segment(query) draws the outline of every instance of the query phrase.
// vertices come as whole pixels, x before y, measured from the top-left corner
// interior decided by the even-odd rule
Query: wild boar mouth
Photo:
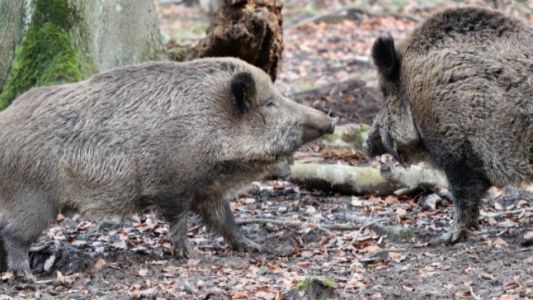
[[[303,143],[306,143],[311,141],[321,136],[321,131],[316,128],[306,126],[303,128],[303,132],[302,139]]]
[[[302,126],[302,144],[304,144],[314,140],[321,136],[325,134],[329,134],[333,133],[334,127],[332,123],[329,127],[318,128],[314,126],[308,126],[306,125]]]

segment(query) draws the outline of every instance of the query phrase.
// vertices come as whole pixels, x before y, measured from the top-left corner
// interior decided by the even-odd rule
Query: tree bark
[[[283,50],[282,37],[282,0],[224,0],[222,5],[215,13],[208,29],[206,38],[202,40],[192,49],[186,59],[205,57],[215,57],[230,56],[237,57],[264,70],[274,81],[277,73],[277,67]]]
[[[0,3],[0,87],[2,86],[8,73],[15,50],[16,45],[20,39],[20,35],[22,27],[23,19],[22,0],[1,0]]]
[[[89,1],[83,0],[70,0],[85,18],[79,28],[88,30],[81,30],[82,40],[88,40],[86,51],[96,68],[97,73],[119,66],[135,64],[147,61],[166,60],[167,58],[160,36],[160,32],[154,2],[149,0],[93,0]]]
[[[154,60],[163,60],[167,58],[160,36],[154,2],[145,0],[18,0],[0,0],[0,107],[5,107],[18,95],[34,86],[46,85],[83,80],[95,73],[104,71],[117,66],[128,65]]]

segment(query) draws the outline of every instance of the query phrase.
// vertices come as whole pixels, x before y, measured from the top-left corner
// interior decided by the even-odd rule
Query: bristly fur
[[[302,129],[308,127],[323,134],[333,130],[332,121],[326,114],[296,103],[282,96],[265,72],[235,58],[209,58],[180,63],[155,63],[119,68],[97,75],[85,81],[72,84],[35,88],[17,98],[10,107],[0,113],[0,221],[5,224],[2,234],[9,270],[31,277],[28,258],[28,248],[61,210],[73,210],[97,219],[110,215],[126,215],[154,206],[170,225],[170,236],[179,257],[191,255],[187,240],[187,213],[192,212],[199,214],[207,225],[221,234],[236,250],[258,247],[242,235],[236,225],[226,198],[235,188],[254,179],[260,179],[265,169],[277,162],[278,158],[292,154],[299,146],[308,141]]]
[[[394,50],[401,59],[398,82],[389,75],[395,60],[392,54],[393,42],[387,38],[379,38],[374,45],[373,54],[380,75],[380,84],[387,97],[386,105],[376,118],[367,142],[369,151],[385,150],[401,160],[409,162],[415,161],[424,154],[445,171],[456,199],[455,204],[454,229],[444,237],[453,242],[463,235],[465,228],[477,226],[480,199],[491,185],[503,186],[533,179],[533,29],[522,21],[505,16],[499,12],[478,8],[455,8],[436,13],[418,27],[403,41]]]

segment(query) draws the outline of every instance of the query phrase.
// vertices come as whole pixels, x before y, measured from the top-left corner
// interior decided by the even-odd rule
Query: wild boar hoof
[[[243,237],[243,238],[239,240],[239,241],[232,244],[233,249],[240,252],[261,252],[262,250],[262,246],[258,244],[253,241]]]
[[[435,245],[444,244],[452,244],[465,240],[471,231],[465,226],[463,225],[453,225],[453,226],[449,231],[437,238],[432,241],[431,244]]]
[[[193,258],[197,255],[196,254],[194,250],[190,245],[187,239],[183,240],[181,240],[177,242],[175,242],[172,248],[172,255],[177,258]]]

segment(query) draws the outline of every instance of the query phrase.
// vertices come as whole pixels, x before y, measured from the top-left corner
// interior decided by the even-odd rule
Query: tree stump
[[[215,13],[207,30],[207,36],[192,49],[187,59],[191,59],[203,57],[216,57],[231,56],[239,58],[262,69],[271,76],[274,81],[276,77],[278,64],[283,50],[282,37],[282,0],[223,0],[222,5]]]

